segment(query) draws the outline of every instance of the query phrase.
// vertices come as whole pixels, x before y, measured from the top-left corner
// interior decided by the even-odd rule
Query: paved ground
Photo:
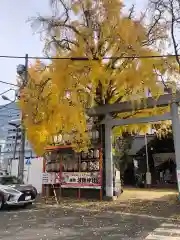
[[[148,240],[180,240],[180,224],[179,224],[176,222],[170,221],[172,222],[166,222],[162,224],[157,228],[144,239]]]
[[[161,199],[164,193],[158,194],[160,193],[155,194],[156,199],[152,198],[153,191],[149,196],[147,192],[136,193],[136,197],[129,202],[127,201],[125,193],[121,201],[115,203],[108,207],[105,203],[104,208],[97,210],[97,208],[91,204],[84,206],[81,204],[76,203],[72,204],[67,203],[59,206],[45,206],[38,204],[30,209],[11,209],[0,212],[0,240],[10,240],[14,239],[23,240],[58,240],[62,239],[67,240],[91,240],[89,239],[98,240],[102,239],[105,240],[126,240],[130,239],[139,240],[180,240],[180,221],[173,218],[173,213],[174,209],[178,212],[178,205]],[[131,199],[130,195],[135,195],[131,193],[127,197]],[[165,203],[170,205],[163,205]],[[142,208],[142,212],[141,209],[140,204]]]
[[[101,212],[78,210],[68,210],[49,207],[41,209],[32,208],[28,210],[14,209],[7,211],[2,211],[0,214],[0,240],[7,240],[17,239],[22,240],[60,240],[58,239],[72,240],[76,239],[81,240],[86,240],[91,239],[98,240],[102,239],[109,240],[107,239],[116,240],[124,240],[131,239],[142,240],[146,239],[151,240],[157,239],[161,240],[180,240],[180,224],[178,222],[171,219],[163,219],[155,217],[151,217],[143,215],[139,215],[127,213],[121,213]],[[174,231],[173,239],[170,237]],[[179,238],[174,238],[178,236]]]

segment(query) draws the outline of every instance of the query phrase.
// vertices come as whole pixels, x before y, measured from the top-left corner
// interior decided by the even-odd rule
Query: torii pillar
[[[177,181],[179,197],[179,201],[180,199],[180,120],[179,116],[178,111],[179,104],[175,101],[171,103],[171,108],[172,124],[172,128],[174,141],[175,157],[176,163]]]
[[[110,124],[106,123],[105,124],[105,199],[108,200],[112,200],[113,198],[113,162],[112,145],[112,127]],[[111,120],[111,116],[110,118],[107,114],[106,116],[106,120]]]

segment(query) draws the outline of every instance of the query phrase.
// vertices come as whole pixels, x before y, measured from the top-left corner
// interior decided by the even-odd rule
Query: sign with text
[[[99,172],[62,172],[61,179],[61,187],[64,188],[85,188],[100,189],[101,187],[101,173]]]
[[[55,173],[49,173],[46,172],[42,173],[42,184],[55,184]]]

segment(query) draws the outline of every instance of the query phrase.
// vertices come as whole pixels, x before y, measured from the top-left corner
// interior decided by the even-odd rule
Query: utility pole
[[[21,182],[23,182],[24,178],[24,168],[25,150],[25,142],[26,138],[25,133],[25,129],[23,123],[23,115],[22,113],[21,120],[21,139],[20,152],[19,165],[18,172],[18,176]],[[25,65],[19,65],[17,69],[17,73],[18,73],[22,80],[22,85],[20,89],[20,91],[27,85],[28,79],[28,54],[26,54],[25,57]]]
[[[23,119],[21,119],[21,138],[20,153],[19,161],[18,172],[18,176],[21,182],[23,182],[24,178],[24,166],[25,150],[25,130],[23,124]]]
[[[16,131],[15,139],[13,153],[13,157],[11,161],[10,160],[9,168],[9,172],[11,175],[12,171],[12,161],[15,160],[16,154],[17,142],[19,130],[20,124],[16,124],[11,122],[9,122],[9,125],[13,125],[11,126],[15,127]]]

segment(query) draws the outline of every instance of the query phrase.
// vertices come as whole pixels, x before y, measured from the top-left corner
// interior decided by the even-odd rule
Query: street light
[[[19,91],[16,89],[9,89],[0,94],[1,98],[6,101],[10,101],[8,102],[13,103],[16,101],[18,94]],[[14,100],[12,100],[4,94],[11,91],[14,91],[15,93]]]
[[[3,95],[2,96],[3,101],[4,100],[11,101],[7,96]]]
[[[11,103],[15,102],[16,98],[14,101],[10,100],[7,96],[3,95],[2,94],[2,99],[6,101],[10,101]]]
[[[10,90],[3,92],[5,93],[9,91],[13,91],[12,90],[16,93],[15,94],[14,100],[11,100],[10,98],[3,94],[1,94],[1,98],[6,101],[10,101],[8,102],[13,103],[16,101],[18,95],[18,91],[14,89],[10,89]]]

